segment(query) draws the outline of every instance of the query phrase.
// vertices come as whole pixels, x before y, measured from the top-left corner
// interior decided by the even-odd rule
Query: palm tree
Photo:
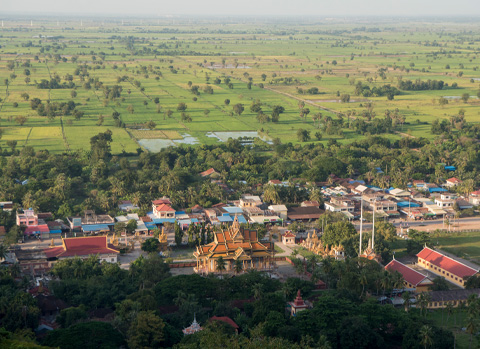
[[[431,327],[427,325],[423,325],[420,329],[421,344],[423,345],[425,349],[433,345],[432,333],[432,329]]]
[[[263,284],[259,283],[256,283],[253,287],[254,294],[254,298],[257,300],[261,298],[262,298],[263,292]]]
[[[216,264],[216,270],[220,272],[221,273],[225,270],[226,270],[225,264],[226,264],[224,259],[222,258],[224,257],[219,257]]]
[[[362,298],[365,290],[365,287],[368,283],[368,273],[365,268],[360,271],[359,280],[359,281],[362,286],[362,292],[360,298]]]
[[[448,327],[448,322],[449,318],[453,313],[454,309],[453,304],[451,302],[447,302],[446,307],[447,313],[447,317],[446,324]]]
[[[478,330],[479,325],[479,321],[477,317],[473,315],[469,315],[467,319],[466,331],[469,335],[470,333],[469,349],[470,349],[472,344],[473,334],[477,332]]]
[[[407,312],[409,311],[410,303],[410,292],[407,291],[402,294],[402,298],[404,302],[405,311]]]
[[[243,266],[242,261],[237,259],[235,262],[234,266],[234,270],[236,274],[240,273],[243,269]]]
[[[428,304],[430,300],[430,296],[427,293],[423,292],[417,297],[417,302],[419,305],[421,309],[421,313],[426,317],[426,311]]]
[[[1,260],[5,259],[7,255],[7,251],[8,251],[6,246],[2,244],[0,246],[0,260]]]

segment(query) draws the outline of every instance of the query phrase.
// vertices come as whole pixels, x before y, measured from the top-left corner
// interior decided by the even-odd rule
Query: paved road
[[[426,226],[441,225],[444,221],[441,219],[437,219],[435,220],[413,221],[396,220],[393,224],[397,227],[403,226],[405,227]],[[463,224],[478,224],[478,228],[480,229],[480,217],[467,217],[465,218],[460,218],[454,220],[456,226]],[[363,226],[364,229],[372,229],[372,223],[364,223]],[[360,226],[359,222],[354,222],[355,228],[358,230]],[[446,224],[444,228],[447,228]]]

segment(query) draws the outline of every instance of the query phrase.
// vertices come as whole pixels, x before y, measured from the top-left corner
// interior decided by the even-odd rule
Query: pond
[[[199,143],[198,139],[188,134],[183,134],[183,139],[174,140],[166,139],[141,139],[137,142],[144,148],[150,152],[158,152],[162,150],[160,149],[166,148],[170,146],[177,146],[181,144],[193,145]]]
[[[211,138],[215,138],[221,142],[226,142],[230,138],[236,139],[244,137],[253,138],[259,138],[268,143],[271,143],[271,141],[268,137],[264,136],[259,136],[257,131],[245,131],[243,132],[210,132],[206,133],[206,136]]]

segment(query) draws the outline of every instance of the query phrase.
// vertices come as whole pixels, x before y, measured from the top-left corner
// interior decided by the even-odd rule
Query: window
[[[114,262],[114,258],[111,258],[111,262]]]

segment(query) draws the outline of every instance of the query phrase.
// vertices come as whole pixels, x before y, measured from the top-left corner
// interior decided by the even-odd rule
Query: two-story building
[[[38,221],[38,216],[33,209],[29,208],[31,209],[25,210],[21,213],[17,212],[16,215],[16,222],[17,226],[36,226],[39,224]]]
[[[459,185],[463,183],[464,182],[460,180],[455,177],[454,177],[447,179],[444,185],[446,187],[451,188]]]
[[[239,201],[239,207],[244,208],[252,207],[256,207],[261,206],[263,202],[259,196],[251,195],[242,195]]]
[[[448,193],[444,193],[440,195],[440,198],[435,198],[435,203],[438,207],[442,208],[446,208],[453,207],[455,203],[456,195]]]

